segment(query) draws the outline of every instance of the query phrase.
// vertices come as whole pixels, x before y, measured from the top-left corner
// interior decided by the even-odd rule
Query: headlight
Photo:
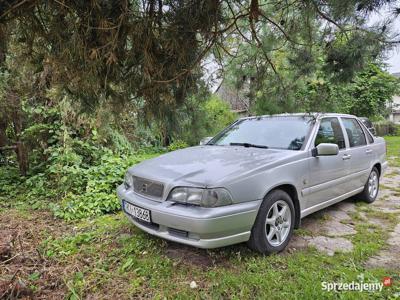
[[[128,189],[132,187],[133,185],[133,177],[128,171],[125,175],[124,183],[125,189]]]
[[[185,187],[177,187],[172,190],[169,195],[167,200],[171,201],[185,204],[198,205],[204,207],[216,207],[228,205],[232,204],[232,199],[229,193],[226,189],[222,188],[208,189],[197,188]]]

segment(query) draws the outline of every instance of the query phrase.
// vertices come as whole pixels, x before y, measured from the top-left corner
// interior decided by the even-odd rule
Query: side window
[[[374,142],[374,140],[371,134],[364,128],[363,129],[364,133],[366,136],[369,144],[375,143]],[[373,123],[369,123],[372,125],[369,127],[367,125],[367,128],[371,128],[373,127],[372,124]],[[361,125],[363,124],[360,124],[360,121],[359,124]]]
[[[359,124],[356,119],[348,118],[342,118],[343,123],[349,140],[350,146],[350,147],[354,147],[366,145],[367,144],[366,139],[364,132]]]
[[[373,138],[369,132],[366,132],[367,137],[368,141],[369,145],[370,144],[374,143],[374,139]]]
[[[315,146],[316,146],[321,143],[330,143],[337,144],[339,148],[340,149],[341,149],[345,148],[345,144],[343,132],[339,122],[338,118],[334,117],[329,117],[331,118],[323,118],[321,121],[320,125],[315,141]]]

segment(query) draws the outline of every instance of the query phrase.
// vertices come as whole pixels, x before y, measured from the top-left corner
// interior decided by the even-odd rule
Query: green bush
[[[14,201],[18,194],[18,187],[21,185],[22,181],[19,175],[18,170],[14,167],[0,167],[0,202],[1,206],[9,206],[9,202]]]
[[[70,176],[75,176],[81,181],[77,185],[81,186],[79,190],[70,189],[68,193],[62,198],[60,202],[52,205],[55,216],[68,220],[78,219],[113,212],[120,209],[120,205],[116,193],[117,186],[122,183],[126,170],[131,166],[143,160],[154,156],[154,154],[128,156],[116,156],[111,151],[107,151],[100,159],[98,163],[85,169],[81,169],[77,173],[75,168]]]
[[[231,111],[229,105],[225,102],[224,102],[216,96],[214,94],[209,100],[205,102],[204,107],[206,114],[206,119],[207,121],[206,126],[209,130],[207,133],[210,135],[214,135],[216,134],[228,125],[234,121],[238,117],[235,113]]]
[[[380,136],[390,135],[395,136],[400,136],[400,125],[394,123],[389,121],[381,121],[377,122],[374,122],[373,124],[376,130],[377,135]]]
[[[176,150],[185,148],[189,146],[186,142],[178,139],[174,141],[168,146],[168,151],[174,151]]]
[[[0,167],[0,196],[1,206],[8,206],[19,204],[27,205],[31,208],[41,208],[50,207],[56,216],[68,220],[78,219],[118,211],[120,207],[116,194],[116,187],[122,183],[126,170],[131,166],[145,159],[158,155],[158,153],[144,153],[131,155],[117,154],[107,148],[80,141],[72,141],[68,147],[54,147],[47,149],[48,159],[36,173],[31,173],[26,177],[20,177],[16,168]]]
[[[214,95],[199,104],[198,99],[192,98],[188,100],[187,106],[183,112],[180,112],[182,116],[179,124],[181,128],[179,133],[174,137],[184,141],[190,145],[198,145],[201,139],[208,136],[213,136],[237,119],[237,114],[231,111],[229,105]]]

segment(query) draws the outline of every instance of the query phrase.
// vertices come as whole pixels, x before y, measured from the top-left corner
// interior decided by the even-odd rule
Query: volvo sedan
[[[295,228],[300,226],[303,217],[355,195],[370,204],[376,199],[379,191],[379,180],[387,166],[385,142],[383,138],[373,136],[356,116],[341,114],[286,114],[278,115],[249,117],[239,119],[214,137],[203,141],[201,145],[171,152],[140,163],[128,169],[124,182],[117,190],[123,211],[133,224],[150,234],[169,240],[202,248],[215,248],[247,241],[250,248],[265,254],[279,252],[287,246]]]

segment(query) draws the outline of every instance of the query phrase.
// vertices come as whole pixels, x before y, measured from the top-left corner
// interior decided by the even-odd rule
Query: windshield
[[[241,144],[245,146],[265,146],[269,148],[273,148],[293,150],[300,150],[310,129],[312,118],[308,116],[273,116],[269,117],[263,117],[240,120],[232,126],[223,131],[209,142],[208,145],[237,145]]]

